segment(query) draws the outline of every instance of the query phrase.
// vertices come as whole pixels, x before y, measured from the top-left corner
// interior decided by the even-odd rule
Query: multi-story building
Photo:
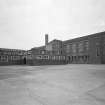
[[[31,59],[30,58],[31,63],[29,63],[35,65],[40,64],[38,65],[45,64],[60,64],[73,63],[77,63],[94,64],[105,64],[105,32],[99,32],[101,33],[96,33],[91,35],[85,36],[78,38],[68,40],[64,41],[58,40],[55,39],[49,42],[48,41],[48,35],[45,35],[45,46],[37,47],[31,49],[31,55],[30,53]],[[28,59],[27,61],[29,61]]]
[[[102,33],[98,33],[82,37],[69,40],[64,41],[64,48],[66,52],[66,58],[68,63],[91,63],[89,64],[93,63],[96,64],[98,63],[102,64],[100,63],[105,63],[105,32],[100,32]]]
[[[82,37],[68,40],[64,41],[59,40],[55,39],[49,42],[48,41],[48,36],[46,33],[45,38],[45,45],[40,47],[35,47],[27,51],[23,50],[12,49],[8,49],[0,48],[0,65],[8,65],[19,64],[36,65],[53,64],[61,64],[74,63],[78,63],[95,64],[105,64],[105,32],[101,32],[99,33],[98,33]]]
[[[33,64],[35,64],[33,65],[37,64],[35,65],[40,64],[38,65],[43,64],[65,64],[66,62],[66,57],[63,49],[63,45],[62,41],[58,40],[56,40],[56,39],[50,42],[48,42],[48,37],[49,36],[45,35],[45,46],[39,47],[35,48],[37,47],[31,49],[32,53]]]
[[[12,49],[0,48],[0,65],[15,65],[26,64],[26,51],[24,50]]]

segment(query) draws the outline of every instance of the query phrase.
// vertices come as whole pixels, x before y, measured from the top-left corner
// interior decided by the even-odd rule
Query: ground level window
[[[76,61],[76,56],[74,56],[74,60]]]
[[[8,62],[8,56],[0,56],[0,61],[3,62]]]
[[[42,59],[42,56],[37,56],[36,59]]]
[[[71,58],[69,55],[68,58],[69,62]]]

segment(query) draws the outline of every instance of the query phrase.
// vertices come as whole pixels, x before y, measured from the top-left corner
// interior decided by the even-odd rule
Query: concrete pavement
[[[0,69],[0,105],[105,105],[105,65],[92,65],[72,64],[70,65],[66,65],[46,66],[1,66]]]

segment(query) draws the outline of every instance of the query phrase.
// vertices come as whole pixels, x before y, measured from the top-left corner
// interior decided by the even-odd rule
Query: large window
[[[64,47],[66,47],[66,53],[70,53],[72,49],[72,44],[68,44]]]
[[[69,53],[70,51],[70,46],[68,45],[66,45],[66,52]]]
[[[8,60],[8,56],[0,56],[0,61],[3,62],[7,62]]]
[[[75,53],[76,53],[76,43],[72,44],[72,52]]]
[[[96,55],[99,56],[100,56],[100,48],[98,46],[96,49]]]
[[[85,41],[85,45],[84,43],[85,47],[85,50],[88,51],[89,49],[89,41]]]
[[[44,59],[49,59],[49,56],[48,55],[44,55],[43,58]]]
[[[82,41],[78,43],[78,50],[79,54],[81,51],[82,53],[84,49],[83,48],[83,42]]]
[[[100,38],[98,37],[93,38],[95,39],[96,49],[96,56],[100,56]]]

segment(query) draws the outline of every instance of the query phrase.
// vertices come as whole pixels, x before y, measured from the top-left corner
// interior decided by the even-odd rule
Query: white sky
[[[102,31],[105,31],[105,0],[0,0],[0,47],[5,48],[11,48],[28,49],[32,48],[32,47],[44,45],[44,36],[47,32],[49,35],[49,39],[52,40],[56,38],[61,40],[65,40],[85,35]]]

